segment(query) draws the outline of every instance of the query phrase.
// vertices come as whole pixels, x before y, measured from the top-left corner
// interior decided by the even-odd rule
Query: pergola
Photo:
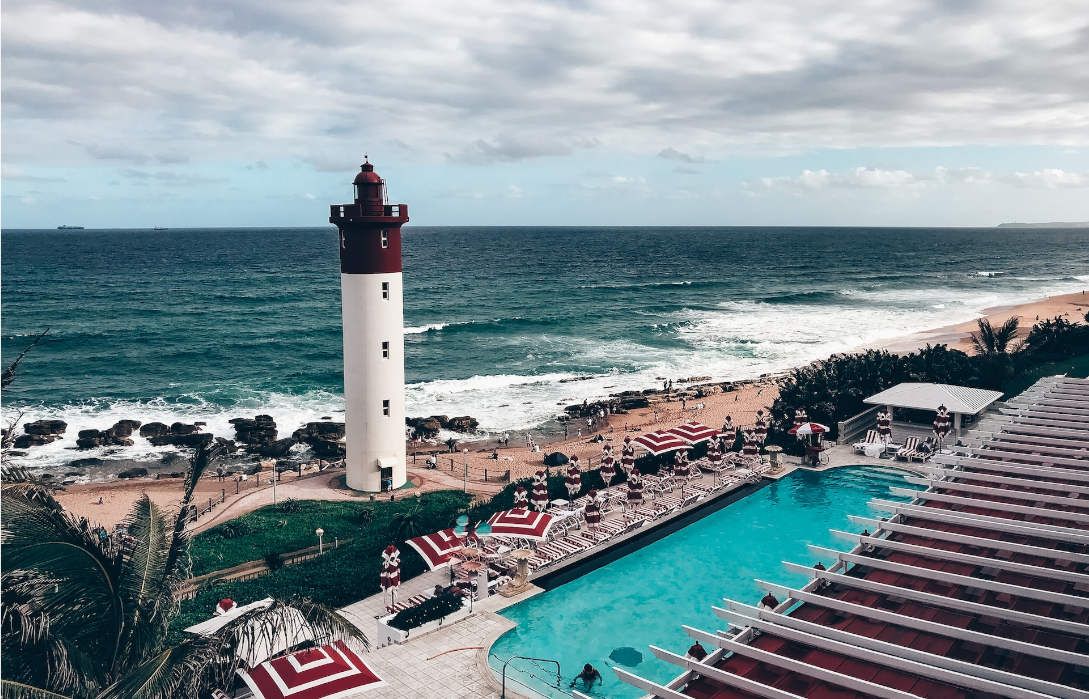
[[[975,417],[993,403],[1002,397],[1002,392],[955,385],[931,383],[904,382],[864,399],[865,404],[884,406],[889,409],[894,408],[934,411],[943,404],[954,417],[954,434],[960,435],[961,429],[961,415]]]

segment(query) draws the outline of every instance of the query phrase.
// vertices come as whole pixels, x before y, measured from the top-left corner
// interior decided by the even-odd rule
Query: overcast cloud
[[[648,185],[653,171],[677,178],[715,216],[724,197],[765,198],[780,190],[814,196],[831,189],[873,190],[1000,186],[1023,192],[1084,189],[1089,183],[1089,13],[1083,0],[1037,2],[932,1],[635,3],[617,0],[528,4],[489,0],[466,2],[190,2],[9,0],[3,4],[3,141],[5,221],[34,224],[25,199],[55,195],[65,171],[87,168],[119,178],[118,201],[154,186],[194,189],[193,203],[214,186],[223,217],[252,197],[254,177],[288,192],[316,191],[318,200],[347,193],[332,186],[349,177],[364,149],[413,183],[401,190],[422,200],[462,188],[502,200],[507,222],[544,223],[540,201],[584,200],[587,191],[601,192],[602,202],[658,196],[662,188]],[[429,223],[462,223],[455,209],[438,204]],[[1076,215],[1075,198],[1047,200],[1067,218]],[[294,225],[310,216],[301,197],[288,214]],[[457,167],[466,181],[441,184]],[[306,182],[283,182],[285,170]]]

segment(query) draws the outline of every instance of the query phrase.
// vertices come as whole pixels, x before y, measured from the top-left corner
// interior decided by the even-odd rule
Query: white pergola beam
[[[987,439],[1007,443],[1014,443],[1051,446],[1085,451],[1089,449],[1089,440],[1082,440],[1059,438],[1010,432],[991,433]]]
[[[1043,444],[1033,441],[1012,441],[1008,439],[994,438],[985,441],[980,445],[979,449],[1000,450],[1020,453],[1025,452],[1041,455],[1045,457],[1050,455],[1067,458],[1089,460],[1089,447],[1072,448]]]
[[[906,476],[905,479],[910,483],[934,488],[1014,499],[1040,503],[1049,503],[1069,507],[1082,508],[1089,511],[1089,500],[1035,492],[1010,489],[996,488],[965,483],[953,480],[944,480],[914,476]],[[919,492],[912,490],[915,495]]]
[[[688,635],[704,642],[718,646],[737,654],[821,681],[847,688],[871,696],[880,697],[884,699],[918,699],[915,695],[803,662],[766,651],[687,626],[681,626]]]
[[[618,678],[623,682],[643,691],[647,692],[654,697],[660,697],[663,699],[691,699],[687,695],[668,688],[662,685],[658,684],[615,666],[612,669]],[[788,694],[783,696],[793,699],[796,696]],[[773,696],[771,695],[761,695],[764,696]]]
[[[1076,469],[1089,469],[1089,462],[1081,458],[1072,458],[1057,456],[1048,456],[994,448],[983,448],[972,451],[972,456],[978,456],[997,457],[1003,460],[1007,459],[1040,464],[1046,467],[1068,467]]]
[[[808,549],[819,556],[826,556],[844,562],[893,573],[935,580],[967,588],[973,588],[1085,609],[1089,609],[1089,598],[1006,583],[934,569],[894,562],[874,557],[842,552],[825,547],[809,544]]]
[[[1020,478],[984,473],[964,471],[951,468],[938,468],[933,467],[924,469],[930,474],[951,479],[963,479],[1005,484],[1027,488],[1034,488],[1045,490],[1080,494],[1089,496],[1089,485],[1078,485]]]
[[[1068,528],[1009,519],[919,506],[877,499],[872,499],[868,504],[873,508],[911,517],[983,529],[989,529],[1027,536],[1089,545],[1089,532]]]
[[[863,661],[926,677],[936,681],[1010,697],[1073,697],[1072,688],[902,646],[783,615],[765,611],[727,600],[730,609],[712,608],[715,614],[736,626],[756,628],[770,634]]]
[[[1080,635],[1089,635],[1089,625],[993,606],[952,597],[942,596],[832,572],[821,570],[788,562],[782,564],[790,571],[838,584],[894,597],[923,602],[936,607],[956,610],[992,617],[1041,629],[1058,629]]]
[[[1089,483],[1089,470],[1082,471],[1074,469],[1055,468],[1039,466],[1033,466],[983,458],[940,454],[933,456],[933,462],[943,465],[958,466],[965,468],[1033,476],[1043,479],[1058,480],[1067,480],[1079,483]]]
[[[910,497],[914,496],[917,500],[943,502],[1000,511],[1006,511],[1073,522],[1089,523],[1089,514],[1046,508],[1006,503],[987,499],[924,491],[892,486],[889,491],[894,495]]]
[[[1060,560],[1089,565],[1089,555],[1062,550],[1017,543],[938,530],[854,515],[848,515],[848,519],[854,524],[865,527],[873,527],[875,536],[865,537],[866,542],[870,539],[879,540],[876,534],[881,530],[949,542],[1040,557],[1050,560]]]
[[[1047,568],[982,556],[951,551],[908,543],[896,540],[863,536],[839,530],[829,530],[837,538],[856,543],[860,546],[868,546],[907,553],[935,559],[962,563],[1049,579],[1084,585],[1089,589],[1089,575],[1066,570]]]
[[[760,588],[784,599],[791,599],[805,603],[901,626],[912,629],[978,644],[1007,650],[1059,662],[1070,663],[1083,667],[1089,667],[1089,655],[1034,644],[1014,639],[944,624],[921,618],[845,601],[822,595],[795,589],[779,584],[756,580]]]

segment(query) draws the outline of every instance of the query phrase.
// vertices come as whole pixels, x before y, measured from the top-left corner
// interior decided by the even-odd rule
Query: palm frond
[[[145,493],[134,505],[126,521],[127,530],[131,537],[131,544],[125,548],[118,584],[118,593],[122,597],[125,614],[124,632],[119,651],[119,660],[124,664],[141,659],[159,651],[168,631],[169,614],[162,614],[160,608],[164,601],[162,593],[165,587],[170,589],[168,563],[171,544],[167,538],[168,525],[160,510]]]
[[[61,694],[53,692],[34,686],[4,679],[6,680],[0,680],[0,699],[70,699],[69,695]]]
[[[223,679],[223,674],[212,672],[226,659],[221,655],[218,645],[205,639],[194,639],[169,648],[128,670],[114,683],[105,689],[96,699],[173,699],[177,697],[191,697],[206,696],[210,690],[223,685],[209,681],[210,676]]]
[[[1019,327],[1019,316],[1011,316],[994,332],[995,344],[995,352],[1006,353],[1011,343],[1017,336]]]

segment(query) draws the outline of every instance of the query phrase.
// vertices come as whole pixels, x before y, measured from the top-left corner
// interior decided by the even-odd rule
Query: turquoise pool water
[[[894,499],[887,490],[891,486],[908,486],[901,471],[871,467],[847,467],[820,473],[799,470],[653,543],[577,579],[529,599],[500,612],[519,626],[502,636],[492,647],[490,663],[497,671],[512,654],[559,660],[564,677],[561,691],[546,684],[555,678],[554,667],[515,660],[507,668],[508,687],[523,694],[528,687],[547,697],[568,697],[568,684],[587,661],[599,668],[605,680],[590,693],[596,697],[639,697],[640,692],[616,679],[609,655],[617,647],[630,646],[642,653],[643,659],[634,669],[642,676],[662,683],[679,674],[678,668],[655,658],[647,648],[651,643],[683,654],[692,642],[681,629],[682,623],[711,631],[725,628],[725,622],[713,615],[710,608],[726,597],[755,604],[763,595],[753,581],[757,578],[792,585],[803,585],[807,578],[784,570],[781,560],[805,564],[816,562],[805,546],[811,543],[843,549],[845,544],[827,532],[831,527],[852,531],[847,514],[869,514],[866,502],[875,497]]]

